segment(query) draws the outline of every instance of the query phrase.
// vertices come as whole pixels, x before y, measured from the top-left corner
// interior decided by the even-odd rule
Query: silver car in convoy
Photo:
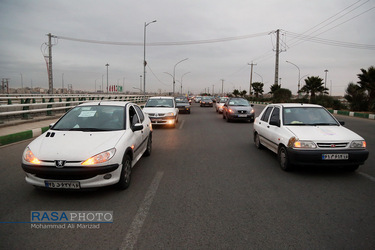
[[[302,165],[306,166],[310,165],[339,166],[347,168],[349,170],[354,171],[368,159],[369,152],[366,148],[366,142],[361,136],[346,128],[331,113],[321,106],[310,104],[271,104],[266,106],[259,116],[255,120],[253,129],[254,141],[256,148],[266,147],[278,155],[278,160],[281,168],[286,171],[292,170],[294,166]]]
[[[223,106],[223,119],[226,119],[227,123],[233,120],[241,120],[245,121],[254,122],[255,114],[253,107],[253,104],[248,104],[250,103],[246,100],[242,98],[233,97],[228,99]]]
[[[153,125],[165,125],[170,126],[174,129],[178,121],[179,109],[177,108],[175,98],[168,96],[158,96],[149,98],[142,111],[147,114],[151,121]]]
[[[220,113],[220,115],[223,111],[223,107],[225,103],[228,99],[228,97],[223,97],[219,98],[216,102],[216,112]]]

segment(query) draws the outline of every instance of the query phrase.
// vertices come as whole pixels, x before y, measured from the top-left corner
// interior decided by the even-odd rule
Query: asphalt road
[[[312,168],[300,168],[291,173],[283,172],[278,166],[276,156],[268,150],[257,150],[253,144],[251,132],[253,124],[236,122],[228,123],[211,108],[201,108],[194,103],[191,115],[181,115],[179,124],[175,129],[155,128],[152,155],[139,161],[133,170],[131,187],[123,192],[111,187],[88,191],[72,192],[38,190],[25,183],[19,159],[28,141],[0,148],[0,222],[0,249],[197,249],[375,249],[375,172],[374,168],[375,154],[375,121],[345,117],[338,117],[346,122],[346,126],[366,138],[370,156],[366,163],[355,174],[338,169]],[[99,224],[99,228],[36,229],[30,223],[30,211],[113,211],[113,223]],[[264,106],[256,106],[258,115]]]

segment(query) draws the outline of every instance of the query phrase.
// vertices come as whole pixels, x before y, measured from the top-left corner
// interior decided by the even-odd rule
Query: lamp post
[[[299,73],[298,74],[298,89],[297,93],[299,94],[300,88],[300,78],[301,80],[300,73],[300,68],[295,64],[289,61],[286,61],[286,62],[291,64],[295,66],[296,67],[297,67]]]
[[[181,91],[181,96],[182,94],[182,83],[183,75],[184,77],[187,73],[188,74],[192,72],[188,72],[184,73],[181,77],[181,83],[180,81],[181,87],[180,85]]]
[[[186,58],[178,62],[174,65],[173,76],[173,96],[175,96],[175,69],[178,64],[184,61],[188,60],[188,58]]]
[[[105,66],[107,67],[107,95],[109,90],[108,81],[108,69],[109,65],[108,62]]]
[[[326,87],[327,75],[328,71],[327,68],[325,71],[324,69],[325,75],[325,89]],[[323,93],[324,93],[324,92],[323,91]]]
[[[142,92],[142,75],[140,75],[140,86],[139,91],[140,89],[140,95]]]
[[[152,21],[148,23],[145,22],[144,27],[144,57],[143,64],[144,68],[143,77],[143,90],[145,96],[146,93],[146,88],[145,90],[146,80],[146,64],[147,66],[146,57],[146,28],[149,24],[154,23],[157,21],[155,20],[153,21]]]

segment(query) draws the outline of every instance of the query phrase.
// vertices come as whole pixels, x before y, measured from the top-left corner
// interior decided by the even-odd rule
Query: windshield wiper
[[[71,131],[80,131],[87,132],[102,131],[108,131],[108,130],[96,128],[72,128],[68,130]]]
[[[310,124],[315,126],[322,125],[329,125],[327,126],[332,125],[338,126],[338,124],[336,123],[313,123],[315,124]]]

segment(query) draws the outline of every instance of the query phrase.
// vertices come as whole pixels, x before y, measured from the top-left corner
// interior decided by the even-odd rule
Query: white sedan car
[[[366,148],[366,142],[362,137],[343,126],[344,124],[339,122],[323,106],[308,104],[272,104],[267,106],[255,120],[253,133],[254,137],[254,142],[257,148],[265,147],[277,154],[280,166],[285,171],[291,170],[296,165],[321,165],[342,166],[349,170],[354,171],[365,162],[368,157],[369,152]]]
[[[165,125],[170,126],[174,128],[178,122],[179,109],[178,108],[174,97],[166,96],[159,96],[157,97],[150,97],[145,105],[143,109],[144,113],[148,115],[153,125]]]
[[[130,183],[132,168],[143,155],[151,155],[152,135],[152,126],[150,120],[136,104],[128,102],[91,102],[79,105],[68,112],[61,118],[46,132],[31,142],[26,148],[22,157],[22,167],[26,174],[26,182],[35,186],[53,189],[75,189],[99,187],[116,184],[121,189],[126,189]]]

